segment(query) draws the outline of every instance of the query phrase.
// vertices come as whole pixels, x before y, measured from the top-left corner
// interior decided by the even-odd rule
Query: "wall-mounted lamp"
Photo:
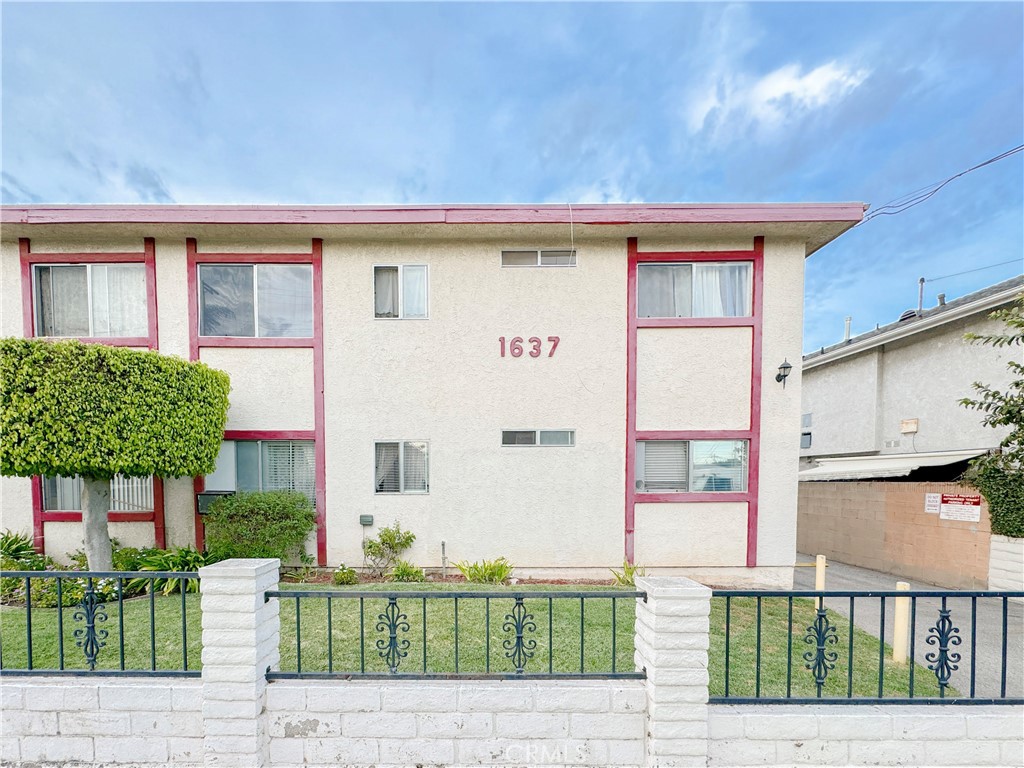
[[[780,365],[776,377],[776,381],[781,383],[785,389],[786,378],[787,379],[792,369],[792,365],[788,363],[788,359],[786,359],[783,364]]]

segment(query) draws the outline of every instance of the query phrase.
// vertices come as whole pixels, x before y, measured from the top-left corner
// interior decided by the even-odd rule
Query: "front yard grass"
[[[459,673],[511,673],[516,670],[503,644],[515,633],[503,629],[514,604],[512,597],[458,599],[458,645],[456,650],[455,599],[439,595],[435,598],[401,598],[396,602],[409,628],[398,632],[399,640],[409,640],[398,667],[399,672],[455,673],[457,652]],[[352,673],[389,671],[376,643],[387,639],[387,629],[378,630],[388,600],[383,597],[281,599],[281,671]],[[124,632],[124,668],[130,670],[180,670],[201,668],[201,627],[198,595],[188,594],[183,602],[178,595],[126,599],[122,621],[115,602],[106,605],[107,620],[96,625],[109,633],[98,657],[97,670],[122,669],[120,649],[121,625]],[[585,599],[581,613],[580,598],[526,598],[525,606],[535,627],[524,632],[524,638],[537,641],[525,666],[526,673],[605,673],[613,671],[612,599]],[[802,655],[815,647],[803,640],[814,620],[814,600],[794,598],[791,643],[786,598],[762,598],[761,615],[760,696],[786,696],[788,664],[791,696],[816,696],[813,676]],[[831,610],[828,619],[837,629],[837,643],[827,648],[839,655],[821,693],[824,698],[854,696],[878,696],[879,640],[855,627],[853,634],[853,677],[849,678],[849,621]],[[757,692],[756,599],[732,598],[730,607],[729,658],[729,695],[754,696]],[[448,592],[621,591],[611,587],[528,585],[501,587],[486,585],[424,583],[359,585],[338,591]],[[4,669],[27,669],[26,608],[7,606],[0,608],[0,660]],[[31,609],[33,668],[59,669],[58,609]],[[725,695],[725,599],[712,599],[709,671],[711,696]],[[618,672],[633,672],[634,600],[625,596],[615,600],[614,670]],[[883,645],[883,697],[908,696],[910,666],[893,664],[889,647]],[[63,608],[64,669],[88,668],[74,634],[83,624],[73,620],[74,608]],[[935,674],[919,664],[914,669],[914,696],[938,696]],[[281,589],[322,590],[330,588],[318,585],[284,585]],[[151,639],[151,609],[155,633]]]

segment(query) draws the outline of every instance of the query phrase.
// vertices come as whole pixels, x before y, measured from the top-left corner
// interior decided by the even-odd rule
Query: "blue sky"
[[[4,203],[300,203],[861,201],[880,206],[1024,142],[1024,3],[495,4],[47,4],[2,4],[2,197]],[[892,320],[917,301],[917,281],[1012,260],[1011,264],[926,284],[926,306],[942,291],[951,298],[1021,273],[1024,250],[1024,155],[1019,154],[956,180],[930,200],[903,214],[875,219],[813,255],[807,263],[805,350],[840,340],[846,314],[857,333]]]

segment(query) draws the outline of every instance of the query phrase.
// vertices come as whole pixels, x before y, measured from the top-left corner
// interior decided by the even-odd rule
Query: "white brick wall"
[[[990,590],[1020,591],[1024,589],[1024,539],[993,535],[990,539],[990,552],[988,585]]]
[[[270,685],[267,692],[271,765],[335,766],[342,763],[397,765],[426,763],[455,765],[560,764],[642,765],[644,761],[645,721],[645,693],[643,681],[303,681],[281,680]]]
[[[826,705],[710,705],[709,710],[708,766],[745,766],[762,765],[869,766],[923,765],[934,766],[1024,766],[1024,706]]]
[[[129,764],[139,766],[203,766],[202,684],[199,680],[161,679],[128,681],[114,678],[42,677],[6,678],[0,684],[0,764],[55,766],[71,763]]]

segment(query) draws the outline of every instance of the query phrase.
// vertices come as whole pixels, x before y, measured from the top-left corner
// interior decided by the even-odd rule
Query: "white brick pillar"
[[[203,653],[202,684],[205,765],[245,768],[258,768],[269,764],[269,742],[265,707],[267,682],[266,671],[279,665],[279,600],[264,601],[264,592],[278,588],[278,559],[231,559],[200,569]]]
[[[651,766],[705,766],[707,762],[708,738],[708,666],[710,589],[689,579],[680,577],[645,577],[636,579],[636,588],[647,593],[646,602],[638,599],[635,632],[635,658],[637,666],[646,670],[647,710],[647,764]]]

